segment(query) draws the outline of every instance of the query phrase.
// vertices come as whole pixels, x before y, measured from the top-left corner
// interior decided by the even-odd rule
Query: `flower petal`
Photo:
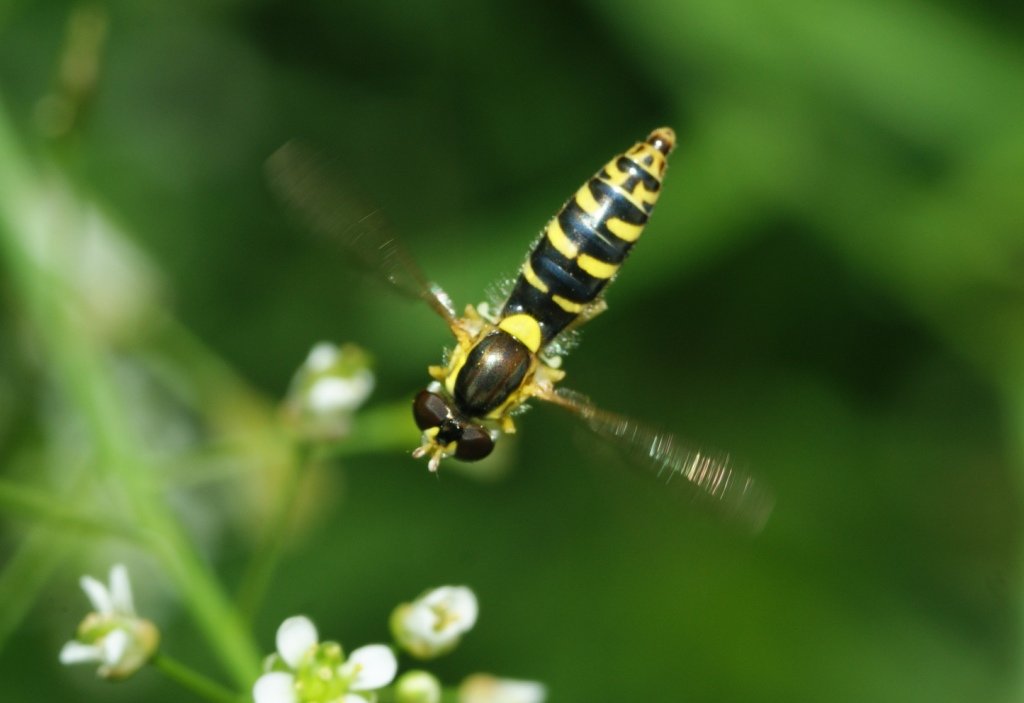
[[[344,378],[328,376],[318,379],[308,391],[308,403],[311,410],[317,413],[325,414],[338,411],[354,410],[365,401],[372,389],[373,383],[373,375],[365,369],[350,378]]]
[[[292,674],[284,672],[272,672],[259,677],[253,687],[253,698],[255,703],[298,703],[298,698],[295,689],[295,680]]]
[[[314,345],[307,358],[305,364],[311,371],[318,373],[322,373],[328,370],[338,360],[339,354],[339,350],[337,346],[329,342],[321,341]]]
[[[281,657],[290,668],[296,669],[302,658],[318,641],[318,634],[315,626],[311,620],[304,616],[294,616],[285,620],[278,629],[276,637],[277,649]]]
[[[101,615],[112,615],[114,611],[113,601],[109,592],[106,586],[94,578],[89,576],[83,576],[80,580],[80,584],[91,603],[95,611]]]
[[[130,643],[130,635],[122,629],[115,629],[105,636],[100,643],[103,653],[103,661],[108,664],[113,665],[120,663],[126,652]]]
[[[445,627],[463,634],[472,628],[476,621],[478,614],[478,603],[475,595],[472,590],[464,586],[443,586],[435,589],[422,597],[422,601],[432,608],[442,609],[447,612],[450,624]]]
[[[476,597],[472,590],[466,587],[458,586],[460,587],[451,587],[450,600],[450,610],[458,616],[459,625],[461,630],[465,632],[469,630],[474,626],[478,616],[478,602]]]
[[[436,612],[425,604],[414,604],[406,612],[403,621],[404,627],[413,635],[429,642],[443,641],[447,639],[440,631],[438,627],[439,618]]]
[[[123,564],[115,564],[111,569],[109,578],[110,586],[109,592],[113,608],[117,613],[134,617],[135,613],[130,582],[127,569]]]
[[[67,665],[81,663],[91,663],[103,661],[103,655],[100,647],[93,645],[89,645],[73,640],[65,643],[60,652],[59,659],[61,663]]]
[[[354,670],[354,676],[349,688],[354,691],[378,689],[390,683],[397,672],[397,661],[393,652],[388,646],[378,644],[364,646],[356,649],[349,656],[345,664],[346,670]]]

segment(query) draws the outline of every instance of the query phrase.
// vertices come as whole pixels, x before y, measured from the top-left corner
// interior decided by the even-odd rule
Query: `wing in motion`
[[[686,445],[673,435],[650,428],[627,417],[601,410],[580,394],[563,389],[537,397],[573,412],[584,420],[591,431],[621,450],[632,463],[653,472],[667,483],[680,479],[695,490],[691,492],[696,498],[753,533],[761,531],[775,503],[771,492],[747,473],[733,466],[728,455],[709,454]]]
[[[315,151],[296,141],[290,141],[271,155],[266,164],[268,180],[275,194],[292,208],[310,230],[337,243],[358,266],[374,274],[406,296],[426,302],[454,329],[455,317],[449,297],[437,286],[430,283],[402,245],[391,233],[391,229],[380,211],[368,208],[351,194],[357,191],[343,185],[324,160]]]

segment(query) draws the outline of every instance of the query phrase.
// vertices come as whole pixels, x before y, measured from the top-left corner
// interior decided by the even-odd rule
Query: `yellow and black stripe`
[[[675,134],[670,128],[664,127],[652,132],[646,139],[610,161],[572,197],[549,223],[522,268],[513,290],[502,311],[502,318],[523,313],[535,319],[541,330],[541,346],[548,343],[577,318],[589,304],[595,301],[612,278],[641,234],[659,196],[668,156],[675,144]]]

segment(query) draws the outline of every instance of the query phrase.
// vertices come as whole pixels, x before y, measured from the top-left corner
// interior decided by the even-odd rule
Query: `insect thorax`
[[[513,431],[509,416],[540,389],[549,390],[564,374],[549,364],[540,356],[541,334],[537,321],[528,315],[514,315],[495,320],[484,319],[479,311],[469,306],[465,317],[459,319],[459,326],[464,333],[459,335],[456,346],[448,356],[444,367],[431,367],[431,375],[442,383],[457,409],[467,417],[500,422],[504,431]]]

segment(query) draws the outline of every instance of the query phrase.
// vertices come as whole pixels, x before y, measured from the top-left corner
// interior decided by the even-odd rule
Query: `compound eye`
[[[416,397],[413,404],[413,413],[415,421],[420,430],[426,430],[432,428],[439,427],[451,414],[447,403],[443,397],[424,389]]]
[[[490,454],[493,449],[494,444],[489,433],[481,427],[476,425],[466,425],[456,445],[455,458],[464,461],[476,461],[484,458]]]

